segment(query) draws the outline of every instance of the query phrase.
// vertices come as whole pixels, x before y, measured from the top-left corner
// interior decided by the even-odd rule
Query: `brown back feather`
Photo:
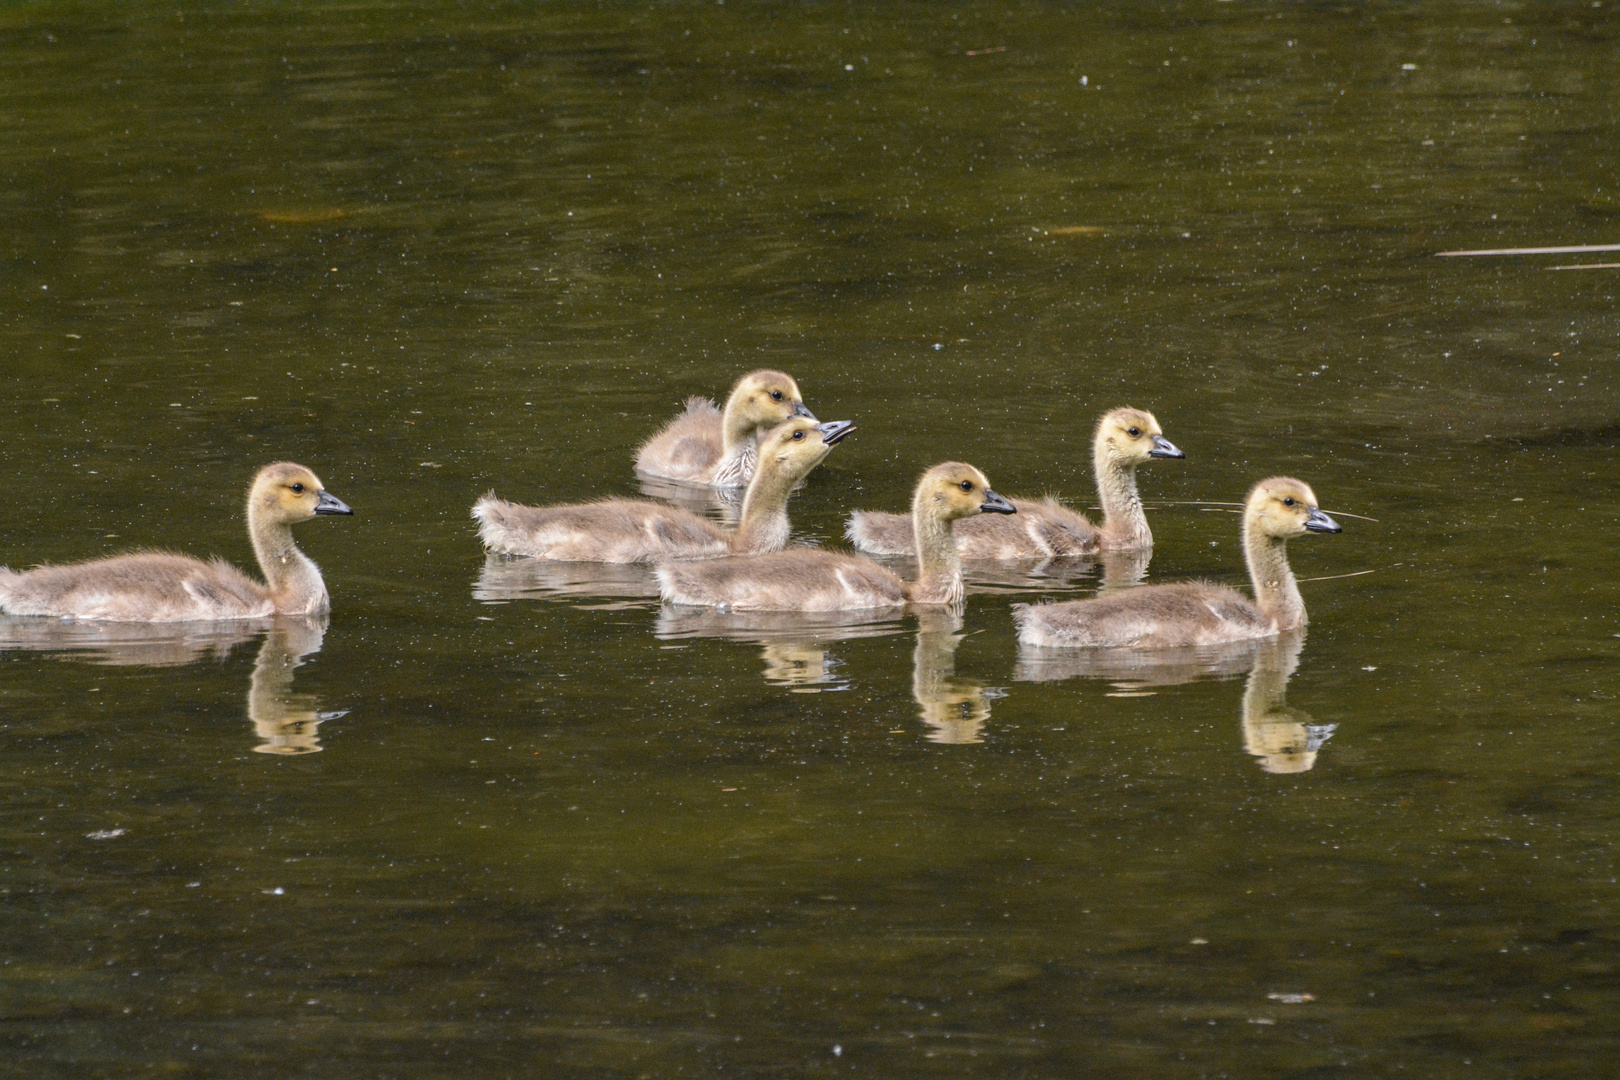
[[[636,469],[650,474],[678,479],[685,479],[700,475],[713,467],[723,454],[722,414],[713,400],[703,397],[692,397],[687,399],[684,411],[640,446],[636,455]]]

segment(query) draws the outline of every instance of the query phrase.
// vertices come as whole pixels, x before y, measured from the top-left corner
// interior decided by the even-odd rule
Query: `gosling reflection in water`
[[[253,671],[247,700],[248,716],[261,743],[253,748],[258,753],[282,755],[301,755],[322,751],[317,731],[323,722],[343,716],[348,710],[318,711],[315,695],[293,692],[293,671],[321,648],[327,624],[326,619],[278,619],[265,638]]]
[[[844,663],[831,653],[829,646],[838,641],[895,634],[902,630],[899,618],[869,613],[721,612],[710,608],[662,607],[654,633],[663,640],[703,637],[752,643],[760,646],[764,680],[800,694],[848,689],[849,682],[839,673]]]
[[[0,651],[13,650],[42,652],[97,665],[159,667],[183,666],[205,658],[224,660],[234,647],[261,634],[274,622],[272,618],[171,623],[143,623],[0,616]]]
[[[1247,673],[1242,715],[1245,750],[1259,759],[1262,769],[1272,773],[1301,773],[1313,768],[1320,748],[1332,735],[1337,725],[1314,725],[1309,715],[1286,705],[1286,687],[1297,666],[1304,642],[1303,630],[1268,638],[1195,649],[1104,649],[1064,650],[1021,645],[1015,680],[1037,682],[1081,678],[1112,682],[1116,695],[1127,696],[1150,692],[1149,688],[1189,683],[1202,678],[1225,678]]]
[[[932,742],[942,744],[970,744],[983,742],[983,730],[991,711],[991,701],[1002,694],[975,681],[958,677],[955,672],[955,654],[964,636],[960,632],[963,624],[960,616],[949,611],[936,610],[920,612],[916,646],[913,655],[913,696],[920,709],[920,718],[930,728],[925,737]]]
[[[256,752],[287,755],[319,752],[318,727],[324,721],[344,715],[346,711],[319,712],[313,695],[292,693],[293,670],[321,648],[327,623],[326,615],[269,617],[260,619],[157,624],[0,617],[0,650],[34,651],[103,666],[136,667],[179,667],[205,659],[225,660],[235,647],[259,635],[265,635],[250,681],[247,703],[248,717],[261,741]]]
[[[1260,760],[1262,768],[1271,773],[1283,774],[1309,771],[1316,762],[1319,749],[1332,735],[1337,724],[1312,724],[1309,714],[1287,706],[1285,701],[1287,684],[1296,669],[1305,638],[1302,631],[1265,642],[1247,682],[1243,702],[1243,722],[1245,749]]]
[[[789,688],[793,692],[806,693],[846,689],[849,683],[838,678],[836,670],[844,664],[819,644],[791,642],[763,644],[760,655],[764,663],[763,676],[768,683]]]
[[[601,597],[618,600],[657,600],[658,586],[652,565],[557,561],[489,554],[473,589],[473,598],[484,601]]]
[[[800,694],[848,689],[850,682],[842,673],[843,663],[829,648],[839,641],[898,634],[905,628],[900,616],[874,617],[869,613],[721,612],[711,609],[664,607],[654,633],[665,641],[702,636],[758,644],[766,682]],[[930,741],[943,744],[982,743],[984,726],[990,714],[991,703],[1001,692],[955,675],[955,655],[963,637],[961,616],[948,609],[918,609],[919,625],[913,659],[912,691]]]

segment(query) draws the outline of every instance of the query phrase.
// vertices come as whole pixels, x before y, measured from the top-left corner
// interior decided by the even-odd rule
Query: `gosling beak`
[[[817,429],[822,435],[824,444],[829,446],[834,445],[856,428],[853,421],[831,421],[819,423]]]
[[[318,494],[318,500],[313,512],[317,515],[352,515],[353,511],[349,506],[326,491],[322,490]]]
[[[815,416],[802,402],[795,402],[791,416],[795,417],[801,417],[814,421],[818,420]]]
[[[1017,512],[1015,506],[1007,499],[987,488],[983,492],[985,499],[979,510],[983,513],[1013,514]]]
[[[1154,435],[1152,439],[1152,448],[1149,452],[1149,457],[1160,458],[1185,459],[1185,454],[1170,441],[1159,435]]]
[[[1342,533],[1342,527],[1330,517],[1318,509],[1311,508],[1304,526],[1307,531],[1326,533]]]

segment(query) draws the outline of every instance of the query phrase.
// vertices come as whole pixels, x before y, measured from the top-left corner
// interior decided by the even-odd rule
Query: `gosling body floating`
[[[265,582],[259,582],[221,559],[205,561],[178,553],[147,551],[65,565],[44,565],[22,572],[0,567],[0,614],[147,623],[248,619],[274,615],[324,614],[329,608],[329,596],[318,566],[300,551],[293,540],[291,526],[319,515],[352,515],[352,509],[326,491],[313,472],[300,465],[285,462],[268,465],[257,474],[248,494],[246,522]]]
[[[791,418],[817,419],[805,405],[794,378],[780,371],[761,369],[742,376],[733,387],[722,412],[709,397],[689,397],[683,412],[638,448],[635,463],[636,471],[651,476],[717,487],[745,487],[753,478],[758,458],[758,444],[768,430]]]
[[[737,611],[833,611],[902,606],[908,604],[960,604],[964,591],[959,557],[952,533],[953,522],[982,512],[1014,514],[1014,505],[990,489],[984,474],[969,464],[951,462],[934,466],[923,475],[915,491],[912,514],[920,571],[916,581],[906,581],[868,558],[811,548],[796,548],[754,558],[720,560],[708,563],[666,564],[657,569],[662,599],[671,603],[724,608]]]
[[[1021,643],[1033,646],[1167,648],[1211,645],[1268,637],[1306,625],[1306,609],[1286,557],[1286,540],[1309,532],[1338,533],[1342,528],[1319,508],[1312,488],[1295,478],[1273,477],[1257,483],[1246,500],[1242,527],[1243,547],[1255,594],[1253,601],[1232,589],[1200,581],[1129,588],[1091,599],[1039,605],[1013,604],[1013,616]]]
[[[790,537],[787,504],[791,491],[855,425],[847,420],[819,423],[812,418],[791,418],[770,431],[759,449],[760,464],[748,488],[737,530],[728,533],[715,523],[690,511],[646,500],[614,498],[589,503],[536,507],[507,502],[486,494],[471,509],[483,541],[491,552],[553,560],[616,563],[646,562],[661,559],[705,559],[728,555],[752,555],[780,550]]]
[[[1184,453],[1166,439],[1152,413],[1121,407],[1103,415],[1093,438],[1093,465],[1104,520],[1100,526],[1052,497],[1041,500],[1010,499],[1017,510],[1016,517],[980,517],[961,521],[955,529],[959,553],[966,559],[1015,559],[1090,556],[1105,552],[1151,549],[1152,537],[1137,489],[1135,472],[1138,465],[1155,458],[1185,458]],[[858,550],[874,554],[914,554],[911,524],[904,514],[856,510],[849,519],[845,534]]]

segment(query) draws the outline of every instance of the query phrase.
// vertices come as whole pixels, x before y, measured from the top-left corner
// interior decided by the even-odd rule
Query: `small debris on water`
[[[1193,945],[1204,945],[1208,944],[1208,939],[1200,937],[1191,938],[1189,943]]]
[[[1285,1004],[1302,1004],[1316,1000],[1315,995],[1308,993],[1292,993],[1274,992],[1267,995],[1268,999]]]
[[[261,211],[257,216],[262,220],[273,223],[284,224],[318,224],[338,220],[347,216],[344,210],[337,208],[321,208],[315,209],[272,211]]]
[[[95,840],[104,840],[113,839],[125,835],[126,830],[122,828],[113,828],[115,829],[98,830],[86,834],[87,838]]]

